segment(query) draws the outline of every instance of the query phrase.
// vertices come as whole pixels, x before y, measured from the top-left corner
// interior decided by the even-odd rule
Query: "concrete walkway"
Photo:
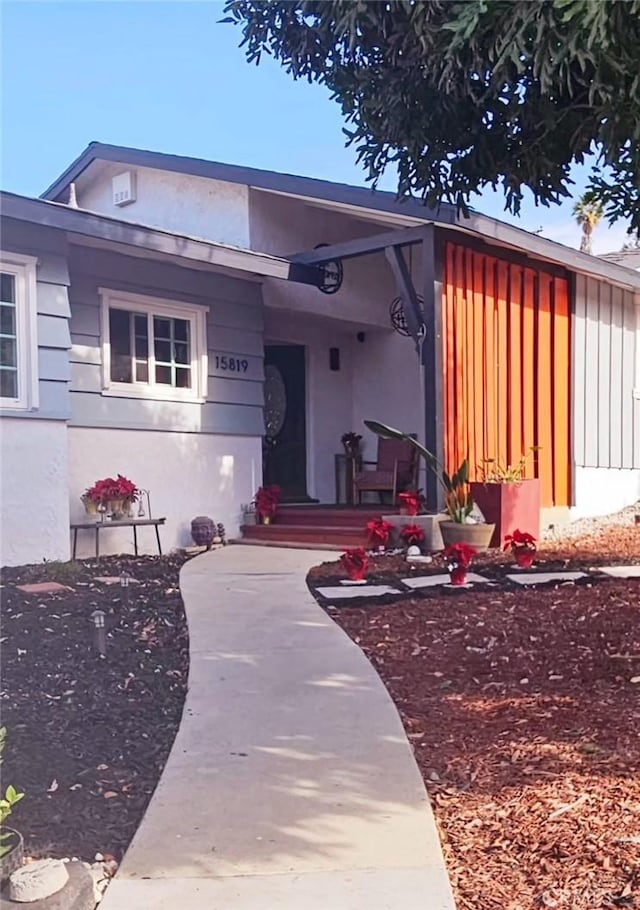
[[[189,688],[182,722],[162,778],[120,869],[101,906],[105,910],[416,910],[452,910],[454,905],[430,806],[399,717],[379,678],[361,652],[315,603],[304,584],[307,569],[328,557],[326,553],[240,546],[206,554],[185,564],[180,580],[189,623],[191,648]]]

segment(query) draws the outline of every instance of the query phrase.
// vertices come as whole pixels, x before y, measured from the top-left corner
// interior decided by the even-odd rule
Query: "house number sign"
[[[237,354],[220,352],[220,353],[209,353],[209,375],[231,378],[240,378],[257,381],[262,381],[262,364],[261,359]]]

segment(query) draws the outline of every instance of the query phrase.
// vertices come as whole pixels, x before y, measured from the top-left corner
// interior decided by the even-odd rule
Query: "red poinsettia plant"
[[[411,490],[397,494],[401,512],[410,516],[416,516],[422,508],[424,503],[424,497],[421,490]]]
[[[424,541],[425,537],[424,530],[419,525],[413,524],[407,524],[402,527],[400,531],[400,536],[402,540],[407,547],[414,546],[414,545],[419,546]]]
[[[393,529],[393,524],[382,519],[375,519],[368,522],[366,527],[369,537],[369,541],[372,546],[385,548],[389,541],[390,535]]]
[[[523,568],[530,568],[533,562],[537,548],[536,538],[528,532],[523,532],[517,529],[510,534],[505,536],[503,550],[510,549],[514,556],[518,567]]]
[[[105,478],[97,481],[89,488],[85,492],[83,497],[97,504],[104,504],[121,500],[132,502],[136,502],[139,491],[135,484],[127,478],[120,474],[115,478]]]
[[[255,499],[256,511],[260,519],[264,521],[265,518],[269,520],[274,517],[280,500],[281,490],[278,485],[273,484],[265,486],[259,488],[255,495]]]
[[[466,581],[467,570],[471,564],[473,557],[477,554],[477,550],[471,545],[464,543],[457,543],[447,546],[444,552],[444,556],[447,560],[451,583],[453,585],[464,585]]]
[[[353,581],[361,581],[365,578],[368,566],[368,556],[364,548],[359,547],[357,548],[350,548],[344,551],[340,558],[341,562],[347,573],[349,579]]]

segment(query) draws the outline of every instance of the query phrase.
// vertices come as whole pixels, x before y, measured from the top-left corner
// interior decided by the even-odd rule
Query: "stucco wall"
[[[80,495],[95,479],[122,473],[142,488],[150,489],[153,517],[167,517],[166,525],[160,530],[163,552],[191,544],[190,523],[195,516],[206,515],[224,524],[229,536],[238,536],[241,504],[250,502],[261,478],[261,443],[260,438],[198,435],[190,433],[69,427],[69,506],[72,519],[79,519],[85,514]],[[131,528],[101,532],[101,553],[133,553],[133,544]],[[140,552],[157,553],[153,528],[141,528],[138,532]],[[80,557],[93,555],[94,539],[90,532],[78,532],[78,553]]]
[[[249,247],[248,187],[195,176],[185,175],[151,168],[135,167],[109,162],[100,162],[92,165],[78,183],[77,199],[80,207],[121,219],[163,228],[168,230],[243,247]],[[112,177],[129,170],[135,175],[137,201],[120,207],[113,204]]]
[[[574,488],[575,492],[575,504],[570,511],[571,520],[614,513],[625,507],[640,501],[640,470],[596,468],[582,467],[577,466],[575,470]]]
[[[65,422],[49,420],[22,420],[18,418],[3,417],[0,422],[0,565],[18,565],[49,560],[67,560],[69,556],[69,532],[67,430]]]

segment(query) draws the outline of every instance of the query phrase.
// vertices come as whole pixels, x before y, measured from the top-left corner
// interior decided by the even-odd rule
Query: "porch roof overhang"
[[[147,225],[124,221],[52,201],[31,198],[2,191],[0,195],[0,213],[2,217],[65,231],[70,242],[92,246],[107,246],[132,255],[178,260],[193,267],[219,270],[247,277],[274,278],[317,286],[322,276],[321,270],[312,264],[308,265],[294,262],[288,259],[190,236],[166,231]]]

